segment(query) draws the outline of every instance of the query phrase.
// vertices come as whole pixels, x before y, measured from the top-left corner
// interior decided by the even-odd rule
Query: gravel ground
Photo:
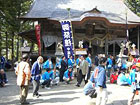
[[[57,86],[52,86],[50,90],[40,88],[39,93],[43,95],[42,96],[38,98],[33,98],[32,95],[32,86],[30,86],[29,93],[27,99],[27,101],[29,101],[31,105],[95,105],[95,99],[91,99],[88,97],[83,95],[83,92],[82,94],[84,84],[81,85],[81,87],[75,87],[76,80],[75,80],[71,82],[73,83],[67,85],[63,83],[61,83]],[[0,105],[20,105],[19,100],[19,88],[16,84],[16,77],[14,73],[15,72],[9,71],[11,72],[7,72],[7,75],[9,82],[4,88],[0,88]],[[107,105],[127,105],[127,101],[131,92],[130,87],[126,86],[119,86],[115,84],[107,84],[108,89],[108,100]],[[138,96],[136,96],[134,101],[135,105],[140,105],[140,104],[136,104],[138,101]]]

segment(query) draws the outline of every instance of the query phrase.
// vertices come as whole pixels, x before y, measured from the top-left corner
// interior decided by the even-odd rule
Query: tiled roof
[[[126,10],[127,12],[128,24],[137,23],[137,22],[140,23],[140,17],[139,17],[131,11],[128,8],[123,2],[122,0],[35,0],[31,8],[30,9],[29,13],[28,13],[24,16],[20,17],[23,18],[30,19],[36,19],[45,18],[53,20],[59,20],[57,21],[64,19],[69,19],[68,10],[66,9],[70,8],[70,19],[73,21],[80,21],[86,17],[99,17],[106,18],[110,23],[114,23],[125,24],[126,16]],[[101,13],[88,12],[94,9],[95,8],[101,12]]]

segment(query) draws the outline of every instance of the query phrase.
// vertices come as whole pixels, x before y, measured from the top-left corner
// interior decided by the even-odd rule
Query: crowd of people
[[[96,101],[96,105],[106,105],[107,99],[108,95],[107,97],[106,77],[108,77],[110,79],[110,83],[117,83],[118,85],[125,86],[131,86],[132,95],[131,93],[130,98],[129,100],[128,98],[128,105],[132,105],[133,104],[134,96],[139,94],[140,88],[140,61],[138,56],[133,56],[134,59],[132,60],[131,65],[129,68],[126,62],[119,62],[117,61],[120,60],[120,58],[115,59],[114,60],[112,56],[108,56],[108,58],[102,58],[102,56],[99,60],[99,66],[95,67],[95,68],[90,78],[90,81],[85,85],[84,89],[84,93],[85,95],[89,95],[91,97],[95,97],[97,95]],[[121,61],[123,61],[123,58],[122,59],[121,57]]]
[[[56,86],[61,82],[66,84],[70,84],[76,77],[77,82],[75,84],[76,87],[80,87],[83,80],[84,78],[84,83],[85,85],[83,91],[86,96],[90,96],[91,98],[96,97],[96,105],[106,105],[107,99],[108,101],[107,91],[106,80],[110,78],[110,83],[116,83],[119,85],[131,85],[133,91],[131,96],[129,100],[128,101],[128,105],[132,105],[134,97],[138,90],[140,90],[140,86],[139,85],[140,81],[139,77],[140,73],[140,65],[139,58],[135,59],[134,59],[133,63],[129,69],[131,70],[128,73],[128,69],[127,64],[126,64],[121,61],[121,66],[120,63],[120,57],[116,58],[116,59],[112,56],[111,55],[107,57],[106,58],[104,54],[100,54],[96,56],[95,55],[94,64],[90,54],[86,57],[82,55],[77,56],[75,60],[72,55],[67,61],[66,56],[62,56],[59,60],[57,59],[55,64],[52,62],[51,57],[47,57],[49,58],[44,62],[43,57],[39,56],[35,62],[31,66],[29,63],[29,57],[27,54],[23,54],[21,62],[17,65],[15,72],[17,76],[17,85],[19,85],[20,89],[20,103],[23,104],[30,104],[26,100],[28,93],[28,89],[30,84],[34,85],[33,86],[33,96],[38,98],[42,95],[40,94],[39,93],[39,89],[40,85],[43,88],[47,89],[51,89],[51,86],[56,85]],[[0,86],[3,88],[8,81],[5,74],[4,69],[1,68],[0,73]],[[91,73],[92,70],[92,75]]]
[[[65,56],[62,56],[60,60],[54,65],[50,57],[43,63],[43,57],[40,56],[36,59],[38,60],[34,62],[32,66],[29,65],[29,59],[27,54],[25,54],[22,56],[22,60],[18,65],[15,72],[16,72],[17,78],[17,85],[21,86],[20,87],[20,103],[23,104],[29,104],[26,100],[26,99],[28,92],[29,83],[31,82],[33,85],[33,97],[37,97],[38,98],[42,95],[40,94],[39,93],[39,89],[40,85],[41,87],[46,89],[50,89],[50,86],[56,85],[60,82],[67,84],[71,84],[70,83],[74,78],[74,72],[76,72],[77,82],[75,86],[80,87],[82,81],[84,78],[85,84],[87,83],[89,78],[90,78],[90,74],[92,66],[91,56],[90,53],[86,59],[85,58],[84,56],[80,56],[76,59],[76,63],[72,55],[67,61]],[[75,69],[77,70],[74,70]]]

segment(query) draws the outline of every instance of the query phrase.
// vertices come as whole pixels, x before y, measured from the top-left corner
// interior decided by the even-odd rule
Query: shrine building
[[[54,55],[56,51],[56,47],[58,42],[62,41],[62,36],[60,20],[70,20],[72,23],[73,36],[74,44],[74,48],[78,48],[78,45],[79,41],[83,40],[83,46],[87,48],[88,50],[93,56],[100,53],[105,53],[106,55],[113,54],[111,55],[116,55],[118,54],[120,50],[120,46],[121,42],[126,40],[126,30],[128,27],[129,39],[129,40],[136,44],[136,45],[139,51],[139,35],[140,17],[139,17],[135,14],[124,4],[123,0],[35,0],[30,9],[28,13],[24,16],[20,17],[21,20],[28,21],[39,22],[37,23],[41,25],[41,47],[42,51],[41,54],[45,56],[45,55],[54,56]],[[20,33],[19,34],[19,35],[28,39],[35,43],[37,43],[35,33],[35,29]]]

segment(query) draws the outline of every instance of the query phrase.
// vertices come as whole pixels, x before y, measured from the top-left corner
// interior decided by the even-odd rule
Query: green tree
[[[5,54],[6,55],[8,56],[8,53],[6,52],[11,52],[11,57],[12,61],[15,57],[16,55],[17,57],[19,53],[16,52],[16,48],[17,50],[18,51],[17,47],[18,49],[19,47],[19,41],[23,38],[19,38],[18,33],[23,31],[31,29],[32,25],[31,27],[31,23],[30,21],[26,22],[20,20],[19,17],[26,14],[29,9],[31,4],[34,1],[32,0],[0,0],[0,40],[1,38],[0,45],[0,56]]]
[[[125,4],[136,14],[139,16],[140,16],[140,0],[125,0]]]

